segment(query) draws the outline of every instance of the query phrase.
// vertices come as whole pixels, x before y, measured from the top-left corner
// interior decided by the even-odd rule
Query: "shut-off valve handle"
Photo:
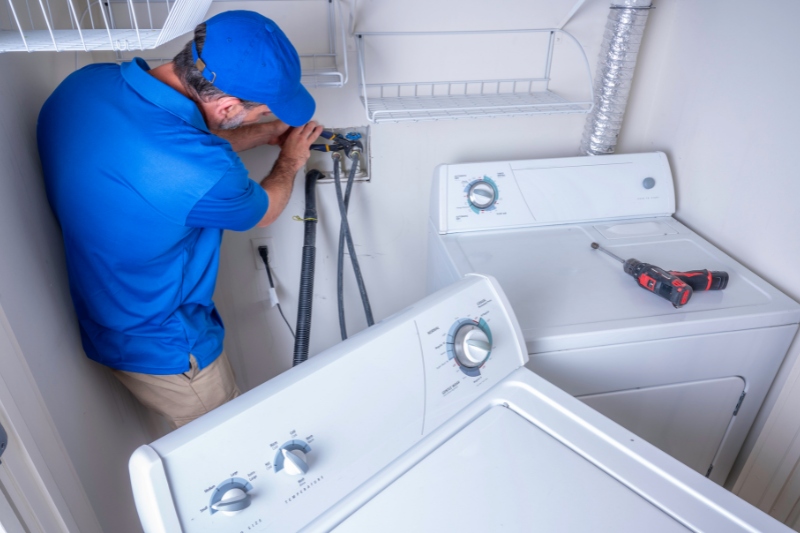
[[[334,152],[343,151],[349,159],[353,150],[362,151],[363,149],[363,145],[358,139],[352,140],[347,138],[347,136],[340,135],[324,129],[319,136],[332,142],[329,144],[321,143],[311,144],[310,149],[315,151],[330,152]]]

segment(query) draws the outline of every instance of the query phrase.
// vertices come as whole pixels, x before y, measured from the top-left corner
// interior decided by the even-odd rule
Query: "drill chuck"
[[[623,265],[624,272],[636,278],[637,277],[636,272],[637,267],[639,267],[644,264],[634,258],[632,258],[625,261]]]

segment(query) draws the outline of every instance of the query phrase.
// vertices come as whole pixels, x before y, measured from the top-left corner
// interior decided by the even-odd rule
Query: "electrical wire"
[[[276,305],[283,320],[286,324],[293,338],[297,338],[290,324],[286,318],[282,310],[280,303],[276,304]]]
[[[258,247],[258,252],[265,266],[265,270],[268,278],[270,288],[272,291],[276,290],[275,287],[268,259],[268,249],[266,245],[263,245]],[[276,305],[283,320],[287,326],[293,338],[296,338],[295,332],[286,318],[283,312],[279,302],[277,302]]]

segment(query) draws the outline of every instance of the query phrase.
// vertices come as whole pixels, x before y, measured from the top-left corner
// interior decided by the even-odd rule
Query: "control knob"
[[[484,180],[480,180],[473,183],[469,188],[467,194],[469,203],[476,208],[482,210],[487,209],[493,205],[497,198],[497,192],[494,186],[490,183]]]
[[[292,476],[303,475],[307,473],[309,468],[307,456],[311,451],[311,447],[304,441],[296,439],[284,443],[277,451],[274,462],[274,469],[275,473],[282,471],[287,474]]]
[[[286,473],[290,475],[302,475],[308,472],[308,466],[305,455],[301,450],[289,450],[285,449],[281,449],[281,453],[284,460],[283,466]]]
[[[469,368],[478,368],[488,359],[491,352],[491,345],[490,340],[486,333],[481,328],[476,325],[470,324],[465,324],[458,329],[455,335],[453,348],[455,353],[455,357],[462,366]]]
[[[219,485],[211,498],[210,506],[212,514],[219,512],[225,515],[233,515],[250,506],[251,498],[248,492],[252,490],[252,486],[246,480],[239,478],[233,478]]]

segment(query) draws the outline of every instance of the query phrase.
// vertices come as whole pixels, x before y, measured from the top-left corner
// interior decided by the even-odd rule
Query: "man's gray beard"
[[[219,127],[220,130],[228,130],[235,129],[241,126],[249,111],[243,108],[238,114],[233,117],[227,119],[222,122]]]

